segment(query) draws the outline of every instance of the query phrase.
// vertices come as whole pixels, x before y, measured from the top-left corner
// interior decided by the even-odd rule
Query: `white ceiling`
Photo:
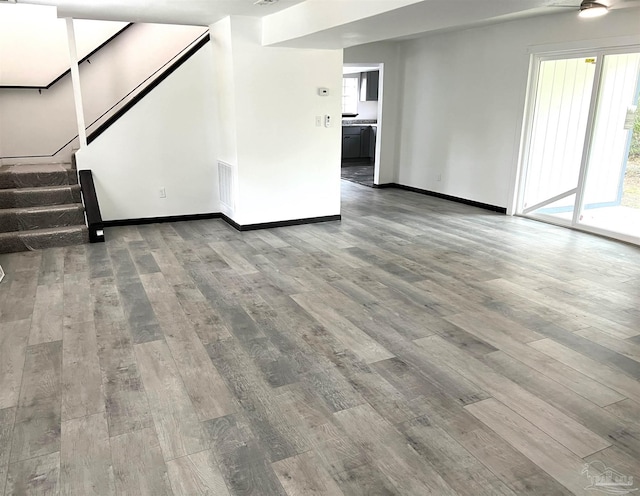
[[[207,26],[229,15],[263,17],[265,42],[272,45],[321,48],[343,48],[381,40],[413,37],[432,32],[456,29],[518,18],[549,14],[563,14],[573,11],[577,14],[580,0],[280,0],[270,5],[254,5],[255,0],[17,0],[18,2],[57,6],[59,17],[136,22],[150,22]],[[640,7],[640,0],[600,0],[613,8]],[[377,12],[372,16],[372,7]]]
[[[31,5],[15,5],[1,3],[0,8],[0,86],[26,86],[45,87],[69,68],[69,56],[65,20],[57,18],[55,8]],[[128,23],[81,20],[75,23],[76,44],[79,58],[83,58],[98,46],[125,27]],[[30,70],[35,66],[39,67],[37,71]]]
[[[345,48],[383,40],[397,40],[421,36],[426,34],[490,24],[522,18],[544,15],[578,15],[581,0],[420,0],[382,13],[328,26],[302,34],[294,27],[305,20],[304,15],[292,16],[295,12],[303,10],[307,4],[312,5],[323,0],[309,0],[290,9],[264,18],[263,25],[263,42],[269,45],[305,48],[323,48],[330,49]],[[637,16],[640,29],[640,15],[628,9],[640,6],[640,0],[600,0],[614,9],[626,9],[629,14]],[[582,19],[578,22],[599,22],[595,19]],[[286,23],[288,17],[299,21]],[[307,18],[314,12],[309,6]]]
[[[256,0],[16,0],[20,3],[28,3],[57,6],[59,17],[72,17],[80,19],[93,19],[119,21],[198,25],[207,26],[229,15],[260,17],[274,13],[292,6],[305,0],[280,0],[270,5],[254,5]]]

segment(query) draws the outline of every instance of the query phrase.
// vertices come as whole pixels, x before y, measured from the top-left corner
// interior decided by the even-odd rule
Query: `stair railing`
[[[209,41],[210,37],[208,30],[206,30],[184,48],[125,95],[117,102],[89,124],[86,128],[88,132],[87,140],[89,144],[93,141],[141,99],[179,67],[192,55]],[[53,158],[79,138],[77,134],[50,155],[7,156],[0,159]],[[108,43],[104,43],[99,48],[104,47]],[[58,80],[69,73],[64,73]]]

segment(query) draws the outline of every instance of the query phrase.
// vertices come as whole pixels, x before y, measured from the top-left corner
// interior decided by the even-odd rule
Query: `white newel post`
[[[87,140],[82,99],[77,52],[74,27],[72,18],[66,18],[67,31],[70,62],[70,67],[74,98],[80,148],[87,147]]]

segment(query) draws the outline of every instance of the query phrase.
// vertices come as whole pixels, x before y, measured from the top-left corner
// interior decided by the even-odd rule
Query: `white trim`
[[[517,216],[528,219],[542,222],[573,230],[601,236],[636,245],[640,245],[640,237],[630,235],[588,225],[585,224],[571,225],[568,220],[558,218],[543,214],[531,214],[527,215],[517,214]]]
[[[574,203],[574,210],[573,214],[572,225],[577,225],[583,209],[584,197],[585,189],[594,130],[594,125],[600,97],[600,90],[603,68],[604,54],[598,54],[596,61],[596,65],[592,87],[592,93],[589,105],[589,112],[585,134],[585,139],[583,145],[583,152],[579,172],[576,199]]]
[[[575,228],[578,230],[611,238],[637,245],[640,245],[640,237],[633,236],[628,234],[622,233],[617,232],[584,224],[580,224]]]
[[[530,76],[528,82],[525,97],[525,102],[519,150],[515,170],[515,174],[512,173],[510,194],[513,195],[509,202],[507,210],[507,215],[516,215],[523,210],[524,188],[528,166],[529,155],[535,103],[537,95],[539,71],[540,67],[540,59],[532,55],[530,58],[529,71]]]
[[[380,183],[381,148],[381,138],[383,130],[383,105],[385,89],[384,88],[385,72],[384,63],[378,63],[379,77],[379,81],[377,109],[377,126],[375,130],[375,138],[376,140],[374,154],[374,184],[377,185]]]
[[[570,42],[554,43],[548,44],[530,45],[527,49],[528,53],[538,56],[551,55],[549,56],[560,55],[568,55],[569,57],[574,53],[578,53],[588,51],[605,51],[610,49],[615,50],[626,50],[640,45],[640,35],[630,35],[628,36],[583,40]]]
[[[549,214],[535,213],[529,214],[516,214],[518,216],[543,222],[562,227],[573,229],[570,219],[565,219],[560,217],[556,217]]]
[[[640,244],[640,238],[634,236],[589,226],[580,222],[580,216],[583,210],[584,197],[596,114],[598,105],[604,60],[605,56],[611,55],[640,52],[640,36],[631,36],[555,44],[529,46],[528,50],[531,55],[525,110],[519,158],[516,164],[515,181],[512,177],[512,191],[515,197],[509,204],[507,214],[520,216],[611,238],[634,244]],[[560,60],[570,58],[591,57],[597,58],[587,124],[572,220],[561,219],[543,214],[531,213],[530,209],[525,210],[523,204],[528,166],[532,127],[534,116],[540,66],[542,61]]]

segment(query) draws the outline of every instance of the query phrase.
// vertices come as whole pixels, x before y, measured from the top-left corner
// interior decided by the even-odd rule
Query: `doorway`
[[[638,110],[640,91],[640,48],[630,51],[584,53],[570,57],[548,57],[539,59],[533,75],[535,92],[530,113],[528,140],[525,150],[522,187],[517,209],[518,214],[557,224],[593,232],[640,244],[640,119]]]
[[[379,183],[381,127],[382,123],[382,110],[384,69],[382,63],[376,64],[347,64],[343,65],[342,124],[342,143],[341,178],[353,182],[366,186],[373,187]]]

